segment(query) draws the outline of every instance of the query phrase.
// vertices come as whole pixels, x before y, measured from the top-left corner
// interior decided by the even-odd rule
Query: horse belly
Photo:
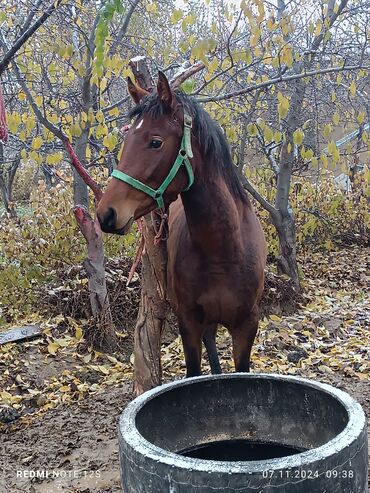
[[[205,289],[196,300],[196,302],[202,309],[204,319],[204,323],[208,324],[215,323],[219,323],[230,326],[230,325],[234,325],[240,316],[240,313],[243,308],[243,304],[239,301],[237,293],[233,290],[221,284],[214,283],[211,288]]]

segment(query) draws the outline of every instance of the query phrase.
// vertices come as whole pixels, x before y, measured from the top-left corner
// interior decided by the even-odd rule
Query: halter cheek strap
[[[156,201],[158,208],[164,208],[164,202],[163,195],[170,184],[177,174],[181,166],[185,166],[188,177],[188,186],[183,191],[189,190],[194,181],[194,175],[192,167],[189,160],[193,155],[191,144],[192,117],[184,110],[184,121],[183,134],[179,151],[177,157],[168,174],[160,186],[156,189],[154,189],[121,171],[115,169],[112,173],[111,176],[120,180],[143,192],[151,197]]]

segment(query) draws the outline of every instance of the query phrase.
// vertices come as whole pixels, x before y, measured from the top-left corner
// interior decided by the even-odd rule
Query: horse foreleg
[[[198,329],[194,328],[190,328],[185,324],[179,321],[179,328],[182,340],[184,352],[187,371],[185,376],[188,377],[199,376],[201,373],[201,354],[202,332]]]
[[[258,314],[253,313],[239,326],[230,330],[233,343],[233,355],[236,372],[250,372],[250,358],[252,346],[257,332],[259,319]]]
[[[207,327],[203,335],[203,342],[206,348],[211,369],[212,374],[221,374],[222,371],[217,350],[216,341],[217,325]]]

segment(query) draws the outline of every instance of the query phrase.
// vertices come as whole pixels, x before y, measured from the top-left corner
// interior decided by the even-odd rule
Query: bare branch
[[[17,52],[26,42],[60,5],[62,2],[62,0],[54,0],[40,18],[33,23],[20,37],[15,43],[5,54],[3,58],[0,63],[0,76],[1,76]]]
[[[199,62],[195,64],[188,68],[183,71],[170,81],[170,82],[172,89],[176,89],[177,88],[186,80],[192,76],[196,73],[204,69],[205,67],[204,63],[203,62]]]
[[[255,91],[259,89],[264,88],[283,82],[287,82],[323,74],[343,72],[345,71],[370,70],[370,65],[346,65],[338,67],[330,67],[323,69],[305,71],[287,76],[277,77],[230,93],[223,94],[219,96],[198,98],[197,101],[203,103],[220,101],[244,95]]]
[[[262,196],[253,186],[246,177],[242,174],[241,177],[241,181],[244,188],[259,202],[261,206],[265,208],[271,215],[275,217],[279,214],[278,213],[277,209]]]

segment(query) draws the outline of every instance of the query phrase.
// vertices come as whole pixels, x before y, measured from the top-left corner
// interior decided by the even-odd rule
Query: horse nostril
[[[102,230],[106,232],[111,232],[115,230],[116,229],[116,225],[117,215],[115,209],[111,208],[109,208],[105,215],[101,218],[99,216],[99,220]]]

